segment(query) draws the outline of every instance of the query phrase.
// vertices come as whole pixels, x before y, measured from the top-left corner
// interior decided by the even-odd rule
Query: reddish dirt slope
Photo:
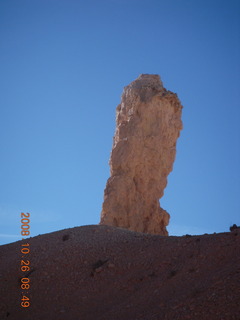
[[[0,246],[0,319],[15,320],[113,320],[176,320],[180,319],[215,320],[240,320],[240,229],[227,233],[197,236],[167,237],[137,233],[118,228],[100,225],[73,228],[43,235],[6,245]],[[31,273],[27,275],[30,280],[30,288],[27,293],[20,288],[21,277],[25,275],[20,269],[21,245],[27,241],[30,245],[30,253],[28,257],[31,264]],[[21,308],[22,290],[30,299],[31,304],[29,308]]]

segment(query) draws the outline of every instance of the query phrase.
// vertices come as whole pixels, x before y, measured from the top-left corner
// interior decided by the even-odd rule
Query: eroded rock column
[[[158,75],[142,74],[134,81],[124,88],[120,105],[117,107],[116,128],[110,160],[110,165],[111,175],[107,182],[104,194],[104,200],[102,208],[100,224],[103,224],[126,228],[135,231],[155,234],[168,235],[166,228],[169,222],[169,215],[165,210],[160,207],[159,200],[163,195],[164,190],[167,184],[167,176],[172,170],[176,152],[176,143],[182,128],[181,113],[182,107],[177,95],[165,89]]]

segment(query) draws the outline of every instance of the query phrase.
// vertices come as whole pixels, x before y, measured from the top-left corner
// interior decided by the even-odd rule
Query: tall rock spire
[[[167,176],[172,170],[176,152],[176,143],[182,128],[181,113],[182,107],[177,95],[165,89],[158,75],[141,74],[137,79],[124,88],[120,105],[117,107],[116,124],[116,128],[110,160],[110,167],[111,175],[107,182],[104,194],[104,200],[102,208],[100,224],[104,224],[114,226],[126,228],[130,230],[141,232],[164,235],[168,235],[166,228],[169,222],[169,215],[165,210],[160,207],[159,200],[163,195],[167,182]]]

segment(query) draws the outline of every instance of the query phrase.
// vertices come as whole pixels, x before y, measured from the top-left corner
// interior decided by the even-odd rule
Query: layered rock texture
[[[182,107],[177,95],[165,89],[158,75],[142,74],[134,81],[125,87],[120,104],[117,108],[116,125],[116,129],[110,161],[111,176],[108,180],[104,193],[104,199],[101,216],[100,224],[121,227],[140,232],[164,235],[168,235],[166,228],[169,222],[169,214],[160,207],[159,200],[162,196],[167,183],[167,176],[171,172],[175,158],[176,152],[176,143],[182,128],[181,113]]]

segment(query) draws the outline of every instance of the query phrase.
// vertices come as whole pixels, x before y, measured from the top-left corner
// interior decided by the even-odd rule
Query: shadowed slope
[[[101,225],[93,225],[73,228],[38,236],[24,241],[30,244],[30,253],[29,257],[32,272],[28,275],[20,271],[21,249],[22,241],[0,246],[0,265],[1,287],[0,319],[67,320],[94,320],[120,320],[209,319],[224,320],[239,319],[240,309],[240,236],[239,228],[230,233],[196,236],[174,237],[168,237],[138,233],[119,228]],[[22,294],[20,284],[22,276],[29,277],[31,286],[27,295],[31,301],[31,306],[25,309],[20,306]]]

